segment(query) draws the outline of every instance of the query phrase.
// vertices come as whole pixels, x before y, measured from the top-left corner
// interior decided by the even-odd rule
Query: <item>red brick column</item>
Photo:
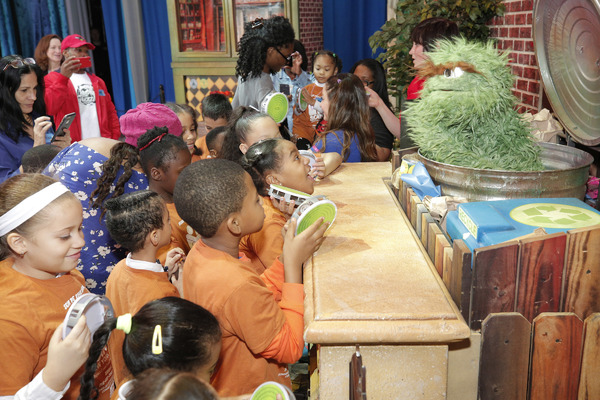
[[[513,91],[519,101],[518,108],[519,112],[530,112],[534,113],[538,111],[538,107],[540,83],[540,75],[534,51],[534,46],[532,32],[532,22],[533,0],[505,0],[506,11],[503,17],[493,19],[489,24],[492,37],[498,39],[498,48],[509,52],[510,64],[513,72],[517,77]]]
[[[312,53],[323,48],[323,0],[299,0],[299,21],[300,25],[299,40],[304,44],[309,61],[309,71],[311,70],[310,59]]]

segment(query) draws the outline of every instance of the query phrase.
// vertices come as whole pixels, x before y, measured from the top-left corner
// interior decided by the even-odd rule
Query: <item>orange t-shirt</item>
[[[243,237],[240,242],[240,252],[244,253],[250,260],[257,273],[261,275],[268,267],[272,265],[276,258],[281,255],[283,248],[283,241],[282,229],[287,220],[284,214],[278,209],[274,207],[269,197],[265,196],[263,199],[263,208],[265,212],[265,218],[263,228],[259,231]]]
[[[192,155],[192,161],[190,162],[193,162],[207,158],[209,154],[209,150],[206,143],[206,135],[197,139],[195,143],[196,148],[201,149],[202,153],[201,155]]]
[[[33,278],[12,269],[13,259],[9,258],[0,262],[0,325],[0,396],[11,396],[31,381],[46,366],[49,342],[58,325],[62,323],[71,304],[82,295],[89,292],[85,287],[85,279],[76,269],[58,278],[43,280]],[[113,385],[112,371],[107,352],[103,352],[97,364],[96,385],[99,391],[99,399],[109,399]],[[69,388],[62,398],[69,400],[77,399],[80,387],[80,377],[83,372],[83,367],[71,379]]]
[[[283,283],[284,275],[283,265],[277,259],[272,267],[259,276],[250,265],[248,259],[240,252],[240,258],[235,258],[222,251],[210,248],[200,239],[188,254],[183,271],[183,287],[185,298],[204,307],[214,314],[219,321],[223,335],[219,362],[210,382],[221,396],[235,396],[253,392],[264,381],[275,381],[291,386],[287,363],[296,362],[301,355],[303,348],[303,285]]]
[[[310,105],[307,106],[304,112],[297,114],[297,104],[295,107],[293,118],[293,132],[295,135],[306,139],[313,143],[315,138],[317,123],[323,118],[323,114]],[[305,88],[313,99],[321,99],[323,94],[323,86],[319,86],[317,83],[313,83],[306,86]]]
[[[166,272],[157,272],[133,268],[126,265],[127,259],[123,259],[117,263],[108,278],[106,288],[106,296],[111,301],[116,317],[127,313],[136,314],[141,307],[153,300],[169,296],[180,296],[178,290],[169,281]],[[114,330],[111,334],[108,344],[109,351],[114,374],[114,380],[117,386],[129,375],[124,363],[122,349],[125,333],[119,330]]]
[[[200,237],[201,236],[179,216],[176,210],[174,203],[167,203],[166,205],[169,213],[171,226],[172,230],[171,235],[171,243],[167,246],[165,246],[158,250],[157,257],[164,266],[167,252],[174,248],[179,247],[187,254],[189,251]]]

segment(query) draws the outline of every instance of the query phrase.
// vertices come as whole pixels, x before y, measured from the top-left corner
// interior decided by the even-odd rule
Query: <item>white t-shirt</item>
[[[81,139],[96,137],[101,137],[96,105],[96,99],[94,89],[88,74],[84,72],[80,74],[74,73],[72,74],[70,79],[75,89],[77,95],[79,107],[79,112],[81,127]]]

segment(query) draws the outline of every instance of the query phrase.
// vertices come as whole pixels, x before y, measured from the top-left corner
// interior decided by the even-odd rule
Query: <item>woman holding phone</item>
[[[50,117],[46,116],[43,88],[43,73],[32,58],[24,58],[18,55],[11,55],[0,59],[0,183],[9,177],[18,174],[20,169],[22,156],[29,148],[49,143],[54,134]],[[67,129],[64,136],[57,137],[53,144],[63,148],[69,145],[71,140]]]

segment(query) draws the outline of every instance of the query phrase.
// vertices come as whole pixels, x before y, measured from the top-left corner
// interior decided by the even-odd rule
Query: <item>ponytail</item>
[[[281,158],[277,148],[283,139],[264,139],[250,146],[246,154],[241,157],[240,162],[241,166],[250,174],[260,196],[266,196],[268,191],[269,185],[266,181],[266,174],[270,171],[274,171],[280,168]]]
[[[95,385],[95,374],[97,367],[97,362],[109,339],[111,332],[117,327],[117,318],[110,318],[103,323],[94,333],[92,343],[89,352],[88,358],[85,364],[85,370],[80,379],[81,383],[80,394],[77,400],[86,400],[90,399],[95,400],[98,398],[99,394],[97,387]]]
[[[92,208],[100,208],[110,193],[110,189],[122,164],[124,172],[115,184],[115,190],[112,197],[117,197],[124,193],[124,187],[133,173],[133,167],[139,163],[140,159],[139,152],[135,146],[122,142],[115,145],[111,150],[109,159],[102,164],[102,175],[98,180],[97,188],[90,194],[90,203]],[[105,214],[103,210],[101,215]]]

